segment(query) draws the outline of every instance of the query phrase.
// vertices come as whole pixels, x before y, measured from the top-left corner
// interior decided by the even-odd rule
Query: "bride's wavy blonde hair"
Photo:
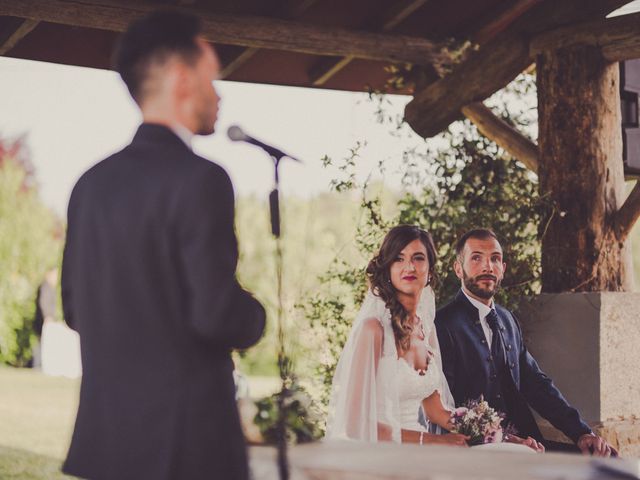
[[[427,231],[412,225],[398,225],[390,230],[385,237],[378,252],[369,263],[366,270],[366,274],[369,281],[372,292],[384,301],[391,314],[391,320],[396,344],[404,350],[409,350],[410,337],[413,327],[407,311],[398,299],[397,292],[391,281],[390,272],[391,266],[403,249],[414,240],[420,240],[425,247],[429,264],[428,285],[433,282],[436,257],[435,247],[431,236]]]

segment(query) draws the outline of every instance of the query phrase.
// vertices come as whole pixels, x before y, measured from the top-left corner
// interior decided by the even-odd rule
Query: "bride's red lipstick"
[[[409,275],[411,276],[406,276],[402,277],[403,280],[412,281],[418,279],[416,278],[418,277],[414,276]]]

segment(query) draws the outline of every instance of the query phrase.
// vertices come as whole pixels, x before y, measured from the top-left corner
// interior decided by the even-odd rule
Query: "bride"
[[[440,353],[434,325],[435,304],[433,291],[430,286],[436,257],[434,245],[429,233],[415,226],[399,225],[388,232],[377,255],[370,261],[366,271],[370,287],[344,348],[334,374],[327,427],[327,439],[352,439],[371,442],[384,441],[425,444],[432,443],[466,446],[466,436],[458,434],[433,434],[432,430],[447,429],[454,403],[442,370]]]

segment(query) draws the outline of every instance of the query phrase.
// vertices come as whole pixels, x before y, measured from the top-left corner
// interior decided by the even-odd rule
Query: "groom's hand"
[[[602,438],[592,433],[588,434],[585,434],[580,437],[577,443],[578,448],[586,455],[591,455],[603,457],[618,456],[618,451]]]
[[[539,453],[545,453],[545,448],[543,444],[537,441],[531,437],[527,437],[526,439],[519,437],[515,435],[509,434],[507,438],[505,438],[505,442],[520,444],[528,447]]]

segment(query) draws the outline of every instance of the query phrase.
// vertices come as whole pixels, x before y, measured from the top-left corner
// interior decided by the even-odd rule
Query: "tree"
[[[61,228],[58,219],[42,202],[39,197],[34,177],[34,171],[28,160],[28,154],[22,140],[11,142],[0,140],[0,264],[2,268],[0,279],[0,361],[12,365],[25,366],[31,357],[32,325],[35,309],[35,298],[38,286],[46,270],[59,263],[61,248]]]

